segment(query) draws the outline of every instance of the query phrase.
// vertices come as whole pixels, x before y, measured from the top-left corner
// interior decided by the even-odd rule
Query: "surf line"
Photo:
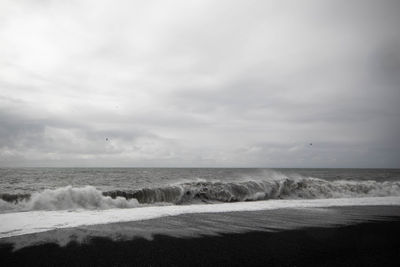
[[[91,210],[78,210],[36,211],[9,213],[0,214],[0,238],[48,231],[60,228],[67,228],[90,225],[146,220],[169,216],[175,216],[183,214],[200,213],[214,213],[231,212],[268,210],[290,208],[317,208],[347,206],[368,206],[391,205],[400,206],[400,197],[368,197],[364,198],[315,199],[273,200],[250,202],[239,202],[233,203],[211,204],[177,205],[165,206],[154,206],[125,209]]]

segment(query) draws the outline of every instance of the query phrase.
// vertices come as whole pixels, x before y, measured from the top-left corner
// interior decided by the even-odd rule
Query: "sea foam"
[[[174,216],[183,214],[232,212],[269,210],[291,208],[314,208],[356,206],[377,206],[400,205],[400,197],[368,197],[364,198],[354,198],[322,199],[306,200],[302,199],[292,200],[274,200],[250,202],[225,203],[212,205],[206,204],[184,205],[156,206],[139,207],[132,209],[89,210],[85,209],[73,211],[35,211],[8,213],[0,214],[0,238],[47,231],[59,228],[66,228],[87,225],[107,224],[112,223],[145,220],[168,216]]]
[[[101,191],[92,186],[87,186],[79,188],[75,188],[71,186],[67,186],[65,187],[59,188],[52,190],[48,189],[41,192],[34,193],[30,198],[26,198],[21,201],[10,203],[0,199],[0,207],[3,211],[12,210],[28,211],[31,210],[59,210],[92,209],[128,208],[138,207],[139,202],[135,199],[128,199],[121,197],[112,198],[109,196],[104,196]]]

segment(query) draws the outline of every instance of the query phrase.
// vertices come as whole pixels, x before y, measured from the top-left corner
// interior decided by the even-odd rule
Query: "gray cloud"
[[[0,166],[158,166],[359,167],[400,167],[400,111],[398,104],[400,97],[400,34],[398,30],[400,5],[398,1],[262,1],[148,1],[144,3],[128,1],[87,1],[54,1],[2,1],[0,8]]]

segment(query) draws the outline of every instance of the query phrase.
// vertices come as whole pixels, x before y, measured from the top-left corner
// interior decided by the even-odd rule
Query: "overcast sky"
[[[400,167],[400,1],[375,0],[287,1],[206,1],[110,1],[0,0],[0,166],[138,166],[259,167]]]

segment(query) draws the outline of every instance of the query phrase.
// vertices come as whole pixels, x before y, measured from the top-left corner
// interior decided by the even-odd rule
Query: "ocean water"
[[[203,231],[221,232],[222,227],[213,227],[217,218],[225,218],[223,225],[230,225],[236,229],[254,229],[260,225],[250,225],[243,212],[253,212],[251,216],[258,216],[253,220],[263,222],[270,216],[264,212],[286,210],[278,225],[293,221],[292,214],[297,210],[308,215],[304,218],[297,218],[295,224],[298,228],[304,226],[305,219],[311,220],[309,226],[325,224],[324,216],[315,215],[330,212],[329,221],[342,216],[325,210],[334,207],[350,207],[352,212],[342,223],[354,221],[366,220],[379,215],[376,211],[381,209],[363,209],[359,213],[360,207],[382,207],[386,216],[398,215],[398,210],[387,207],[400,207],[400,169],[258,169],[154,168],[4,168],[0,170],[0,242],[7,242],[12,238],[22,239],[21,247],[34,241],[41,242],[49,236],[45,234],[39,238],[35,234],[62,229],[75,229],[100,225],[107,228],[108,235],[121,237],[135,235],[138,229],[133,222],[146,222],[163,217],[177,217],[200,214],[209,214],[203,223],[178,219],[171,225],[161,223],[166,233],[179,229],[194,228]],[[121,233],[121,228],[132,229]],[[72,234],[62,242],[76,236]],[[117,228],[116,223],[125,225]],[[215,216],[222,213],[226,214],[221,217]],[[88,235],[92,231],[83,230]],[[157,226],[159,221],[153,221]]]
[[[0,213],[36,210],[108,209],[113,208],[133,208],[141,206],[156,205],[215,204],[219,203],[253,201],[275,199],[321,199],[400,196],[400,169],[266,169],[202,168],[1,168],[0,173]]]

